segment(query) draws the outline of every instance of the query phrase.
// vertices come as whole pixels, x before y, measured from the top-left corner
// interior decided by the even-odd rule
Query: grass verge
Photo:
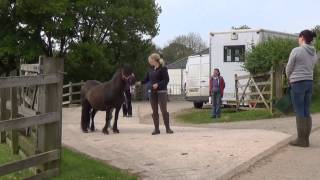
[[[266,110],[262,109],[255,110],[239,111],[238,112],[233,109],[222,109],[222,114],[221,118],[217,119],[212,119],[211,116],[211,109],[192,109],[180,114],[177,114],[176,117],[177,120],[183,123],[199,124],[214,123],[227,122],[246,121],[255,120],[266,119],[277,118],[283,116],[278,112],[273,113],[275,114],[270,114],[270,112]],[[319,113],[320,111],[320,96],[314,96],[312,99],[312,103],[310,109],[311,113]],[[291,114],[288,116],[292,116],[295,114]]]
[[[138,178],[125,172],[107,165],[101,161],[95,160],[85,155],[77,153],[63,147],[62,161],[61,168],[61,175],[51,179],[56,180],[89,180],[87,179],[94,180],[137,180]],[[8,145],[4,144],[0,144],[0,165],[8,162],[12,162],[21,159],[20,156],[12,154]],[[22,179],[26,177],[32,176],[32,171],[28,170],[18,172],[1,177],[0,176],[0,180],[18,180]]]
[[[179,114],[176,117],[178,121],[186,123],[199,124],[210,123],[229,122],[244,121],[253,120],[264,119],[268,119],[281,116],[278,114],[270,114],[270,112],[266,110],[258,110],[238,111],[238,112],[233,109],[223,109],[222,111],[221,118],[216,119],[212,119],[211,116],[211,109],[206,109],[198,110],[194,109],[185,113]]]

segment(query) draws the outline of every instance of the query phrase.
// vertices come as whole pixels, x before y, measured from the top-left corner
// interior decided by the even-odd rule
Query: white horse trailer
[[[297,38],[297,35],[261,29],[248,29],[244,30],[234,30],[227,32],[216,32],[210,33],[210,51],[208,56],[189,57],[186,67],[186,100],[193,101],[196,108],[201,108],[203,104],[209,102],[209,82],[210,74],[212,74],[214,68],[220,69],[221,74],[224,78],[226,85],[225,91],[223,99],[223,104],[227,104],[231,102],[235,102],[235,74],[240,75],[246,75],[249,73],[243,69],[243,64],[245,61],[245,52],[250,51],[253,46],[269,38],[275,37],[288,38]]]

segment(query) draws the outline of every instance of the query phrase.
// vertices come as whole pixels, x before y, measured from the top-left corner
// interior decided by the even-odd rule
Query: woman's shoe
[[[169,134],[173,134],[174,132],[169,128],[170,129],[166,129],[166,133]]]

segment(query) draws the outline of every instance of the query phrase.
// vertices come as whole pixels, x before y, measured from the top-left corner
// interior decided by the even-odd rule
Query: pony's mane
[[[122,68],[118,68],[116,72],[114,74],[111,80],[112,80],[116,79],[119,74],[121,73]]]

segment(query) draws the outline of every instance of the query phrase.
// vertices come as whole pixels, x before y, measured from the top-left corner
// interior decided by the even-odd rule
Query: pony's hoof
[[[113,132],[117,134],[121,132],[117,129],[113,129]]]
[[[97,130],[94,128],[89,129],[92,131],[90,132],[95,132]]]
[[[107,135],[109,134],[108,129],[105,128],[104,127],[102,132]]]
[[[83,133],[89,133],[88,130],[82,130]]]

